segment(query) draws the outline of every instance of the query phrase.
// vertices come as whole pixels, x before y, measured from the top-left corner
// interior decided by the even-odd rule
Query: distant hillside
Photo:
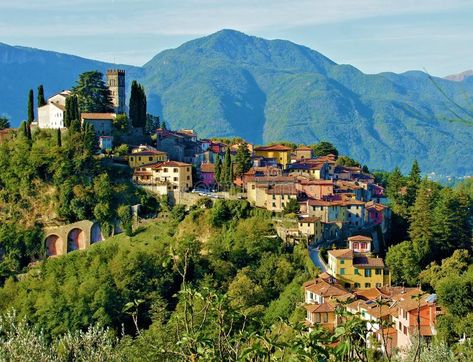
[[[98,70],[103,72],[107,69],[117,67],[124,68],[131,74],[138,76],[141,70],[135,67],[111,64],[59,53],[17,46],[11,46],[0,43],[0,94],[0,115],[5,114],[9,116],[15,125],[27,117],[27,97],[29,89],[34,89],[36,98],[36,91],[39,84],[44,84],[46,96],[49,96],[61,90],[69,88],[74,85],[75,81],[80,73],[90,70]]]
[[[468,70],[460,73],[447,76],[444,79],[455,81],[462,81],[469,77],[473,76],[473,68],[472,70]]]
[[[157,110],[175,127],[195,128],[202,136],[224,136],[239,135],[257,143],[285,140],[303,143],[313,143],[324,139],[333,142],[341,151],[376,168],[393,168],[396,164],[406,170],[414,158],[418,158],[424,171],[456,174],[473,173],[473,108],[469,114],[454,105],[439,91],[438,86],[450,97],[461,104],[473,104],[473,81],[458,83],[436,78],[434,83],[424,72],[409,72],[402,74],[387,73],[368,75],[349,65],[339,65],[317,52],[284,40],[265,40],[229,30],[224,30],[206,37],[188,42],[178,48],[160,53],[144,66],[146,88],[159,106]]]
[[[431,79],[424,72],[365,74],[350,65],[339,65],[314,50],[283,40],[266,40],[230,30],[225,30],[188,42],[177,48],[161,52],[141,68],[126,67],[128,80],[135,78],[144,83],[148,94],[149,109],[175,128],[194,128],[201,137],[216,136],[240,136],[258,144],[281,140],[310,144],[322,140],[331,141],[343,152],[373,168],[390,169],[399,164],[406,171],[415,157],[419,160],[423,171],[457,175],[473,174],[473,76],[459,82],[436,78]],[[43,82],[48,93],[70,86],[80,72],[93,68],[104,70],[112,65],[61,54],[15,47],[1,46],[0,51],[0,79],[4,87],[0,90],[0,113],[7,112],[17,121],[26,114],[26,90]]]

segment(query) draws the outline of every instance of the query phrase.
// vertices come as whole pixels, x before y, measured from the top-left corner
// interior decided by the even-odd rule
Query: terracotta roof
[[[293,150],[289,147],[279,144],[276,145],[266,146],[255,147],[254,150],[257,151],[277,151],[284,152]]]
[[[81,113],[81,119],[96,120],[112,120],[116,118],[116,114],[114,113]]]
[[[360,235],[356,235],[354,236],[348,237],[348,241],[361,241],[368,242],[372,241],[372,238],[367,236]]]
[[[336,249],[332,250],[329,250],[328,253],[336,258],[353,259],[354,257],[354,253],[352,249]]]
[[[311,313],[318,312],[316,313],[331,312],[335,311],[335,305],[329,302],[325,302],[321,304],[316,303],[314,304],[306,304],[305,306],[306,310],[310,312]]]
[[[304,283],[305,289],[318,295],[325,297],[335,297],[344,295],[348,293],[348,292],[344,287],[339,284],[335,283],[330,283],[325,280],[320,278],[316,278],[315,280]]]
[[[156,163],[151,165],[151,168],[155,169],[159,169],[163,167],[186,167],[191,166],[191,164],[175,161],[164,161],[166,162]]]
[[[314,180],[302,179],[298,182],[302,185],[332,185],[333,187],[334,183],[333,180]]]
[[[371,202],[367,202],[365,206],[368,210],[374,209],[379,212],[384,210],[385,208],[385,206],[381,204],[377,203],[373,202],[375,201],[369,201]]]
[[[355,256],[353,259],[353,265],[357,267],[363,268],[364,267],[385,267],[384,262],[382,258],[375,258],[364,256]]]
[[[266,194],[273,195],[297,195],[299,192],[296,188],[294,184],[277,184],[266,190]]]
[[[200,171],[206,173],[214,173],[215,169],[215,165],[211,163],[202,163],[200,167]]]
[[[414,297],[419,293],[411,293],[407,295],[404,295],[400,301],[399,302],[399,307],[404,310],[406,311],[410,311],[418,308],[418,304],[419,304],[418,300]],[[420,297],[420,306],[422,307],[428,305],[428,301],[427,300],[431,295],[426,293]]]

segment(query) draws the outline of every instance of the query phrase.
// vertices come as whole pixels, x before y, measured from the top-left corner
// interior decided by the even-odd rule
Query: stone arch
[[[94,223],[91,229],[91,235],[90,244],[92,244],[104,240],[103,234],[102,233],[101,228],[99,223]]]
[[[55,234],[50,234],[52,235],[47,236],[45,240],[45,243],[47,256],[53,256],[62,255],[66,252],[64,250],[63,241],[60,236],[59,236]]]
[[[67,241],[67,250],[68,252],[76,250],[82,250],[86,248],[85,242],[86,238],[85,234],[83,230],[79,228],[72,228],[68,234]]]

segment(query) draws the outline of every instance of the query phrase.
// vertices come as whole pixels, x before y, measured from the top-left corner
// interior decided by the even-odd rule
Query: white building
[[[49,98],[46,105],[38,108],[38,128],[49,128],[51,129],[64,128],[64,114],[66,98],[72,93],[68,90],[65,90]]]

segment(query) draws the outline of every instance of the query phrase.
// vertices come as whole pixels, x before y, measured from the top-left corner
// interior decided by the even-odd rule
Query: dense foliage
[[[72,92],[77,96],[80,113],[89,112],[93,113],[110,112],[113,108],[111,95],[109,89],[103,79],[103,74],[98,71],[90,71],[80,74],[75,86],[73,87]]]

